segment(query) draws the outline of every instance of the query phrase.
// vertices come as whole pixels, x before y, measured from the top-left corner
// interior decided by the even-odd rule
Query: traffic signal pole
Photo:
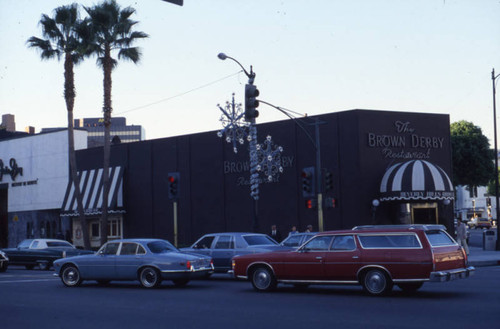
[[[174,230],[174,244],[176,248],[178,245],[178,222],[177,205],[177,201],[174,201],[173,204],[173,212]]]
[[[321,160],[320,155],[320,149],[319,126],[319,121],[316,117],[315,124],[315,133],[316,155],[316,175],[317,197],[318,207],[317,205],[318,213],[318,232],[324,232],[323,211],[323,204],[321,184],[322,180]]]

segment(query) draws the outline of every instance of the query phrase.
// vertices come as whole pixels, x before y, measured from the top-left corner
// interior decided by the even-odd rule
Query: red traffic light
[[[174,176],[168,176],[168,182],[173,183],[177,180],[176,179]]]

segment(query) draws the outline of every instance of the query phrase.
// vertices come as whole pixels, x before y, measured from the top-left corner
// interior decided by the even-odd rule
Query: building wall
[[[234,231],[251,231],[256,220],[259,232],[267,232],[273,223],[285,234],[293,224],[302,232],[309,223],[318,229],[318,214],[316,210],[306,209],[302,191],[300,174],[303,168],[315,165],[316,155],[314,123],[317,119],[320,141],[321,165],[333,173],[334,189],[326,195],[337,199],[336,207],[324,210],[324,226],[326,230],[348,228],[358,225],[375,223],[384,224],[395,223],[392,203],[382,203],[373,214],[372,200],[378,198],[380,183],[386,169],[395,162],[413,159],[426,159],[441,167],[451,176],[451,158],[448,115],[379,111],[355,110],[312,117],[296,122],[290,120],[258,125],[258,141],[262,142],[270,134],[274,142],[283,147],[282,160],[284,172],[272,182],[263,182],[260,186],[260,198],[256,204],[250,196],[249,176],[248,143],[241,147],[237,154],[233,153],[233,147],[217,136],[216,131],[112,146],[111,166],[124,165],[124,196],[126,212],[124,216],[124,237],[158,237],[173,240],[173,202],[168,199],[166,180],[169,172],[180,172],[180,197],[178,201],[179,243],[184,245],[191,243],[203,234],[211,232]],[[102,148],[78,151],[78,161],[83,170],[102,167]],[[374,134],[404,140],[406,145],[372,145],[369,138]],[[453,215],[452,208],[440,205],[440,223],[449,226]],[[420,144],[421,140],[440,140],[438,144]],[[299,123],[308,132],[309,136],[300,128]]]
[[[40,230],[46,226],[41,225],[47,221],[56,222],[60,229],[59,212],[68,182],[69,173],[68,154],[68,145],[67,130],[54,132],[0,141],[0,158],[5,166],[18,168],[17,173],[13,178],[8,174],[4,174],[0,182],[4,190],[6,190],[8,221],[8,244],[11,248],[21,239],[25,238],[29,235],[38,237],[46,235]],[[87,131],[75,130],[75,149],[81,149],[86,147]],[[34,232],[28,232],[28,222],[34,228]],[[6,235],[4,231],[1,235]]]

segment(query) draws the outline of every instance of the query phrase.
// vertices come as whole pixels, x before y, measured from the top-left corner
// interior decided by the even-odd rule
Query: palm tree
[[[72,68],[83,60],[85,54],[82,47],[82,37],[85,37],[85,26],[81,24],[79,17],[78,5],[74,3],[70,5],[61,6],[55,9],[53,19],[44,13],[39,23],[42,28],[42,32],[44,39],[38,38],[33,36],[27,40],[28,47],[38,49],[41,55],[41,59],[45,60],[57,58],[58,61],[64,56],[64,96],[67,110],[68,130],[68,140],[70,172],[71,178],[75,188],[75,194],[77,201],[77,206],[84,239],[84,245],[85,249],[90,249],[90,241],[86,219],[84,214],[78,174],[77,173],[76,158],[74,145],[73,112],[75,97],[74,72]]]
[[[139,39],[149,37],[145,32],[133,31],[134,26],[139,22],[129,19],[135,13],[135,9],[131,7],[127,7],[123,9],[117,4],[115,0],[106,0],[92,7],[84,7],[89,16],[88,22],[92,30],[91,51],[97,55],[97,63],[103,70],[103,80],[104,98],[103,111],[105,131],[104,138],[103,181],[103,202],[100,233],[101,241],[101,245],[107,241],[108,229],[108,209],[109,179],[110,147],[110,136],[111,114],[112,110],[111,97],[112,81],[111,77],[112,71],[119,62],[111,56],[113,52],[118,52],[117,59],[129,60],[136,64],[141,57],[141,53],[138,47],[132,47],[132,44]]]

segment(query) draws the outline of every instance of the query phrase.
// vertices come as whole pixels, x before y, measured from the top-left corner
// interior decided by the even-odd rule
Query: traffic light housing
[[[256,99],[259,95],[259,91],[254,84],[246,84],[245,87],[245,120],[247,121],[251,121],[257,117],[258,117],[259,113],[256,109],[259,105],[259,101]]]
[[[325,192],[327,192],[333,190],[333,175],[330,171],[326,170],[325,171],[323,176],[324,180],[324,188]]]
[[[314,167],[307,167],[302,170],[301,174],[302,192],[304,198],[311,198],[315,197],[316,193],[315,188],[315,172]]]
[[[335,208],[336,204],[336,199],[332,197],[327,197],[323,199],[324,207],[327,208]]]
[[[168,198],[171,200],[177,200],[179,196],[179,188],[180,174],[177,172],[171,172],[173,173],[168,173],[167,180]]]

